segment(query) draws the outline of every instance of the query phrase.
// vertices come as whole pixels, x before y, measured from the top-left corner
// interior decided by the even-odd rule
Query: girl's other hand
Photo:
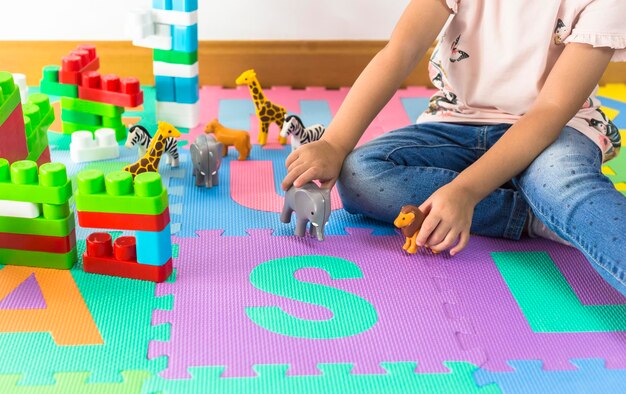
[[[320,181],[322,188],[331,189],[336,182],[340,172],[347,153],[343,151],[326,140],[322,139],[308,144],[303,145],[289,155],[286,161],[286,165],[288,172],[281,185],[283,190],[288,190],[291,186],[300,187],[309,182],[316,180]]]
[[[426,246],[434,251],[439,252],[452,248],[449,253],[454,256],[465,248],[469,240],[471,223],[474,209],[476,203],[461,189],[452,183],[440,188],[427,199],[419,208],[426,216],[416,239],[417,246]]]

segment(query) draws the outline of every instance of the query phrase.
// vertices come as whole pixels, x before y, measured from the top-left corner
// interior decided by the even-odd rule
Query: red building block
[[[77,211],[78,220],[81,227],[88,228],[103,228],[119,230],[129,230],[138,231],[157,232],[162,231],[170,222],[169,208],[167,208],[159,215],[122,214],[103,213],[97,212]]]
[[[134,237],[118,237],[113,245],[112,238],[109,233],[91,233],[87,239],[87,248],[83,258],[83,268],[85,272],[142,280],[160,283],[166,280],[171,274],[173,269],[171,258],[164,266],[153,266],[136,263],[136,245]]]
[[[81,81],[81,74],[88,71],[95,71],[99,69],[99,59],[96,53],[96,47],[92,45],[80,45],[67,56],[62,59],[62,66],[59,72],[59,83],[79,85]]]
[[[4,123],[0,124],[0,158],[5,158],[11,163],[17,161],[26,159],[29,154],[25,132],[24,118],[21,104],[19,104],[8,117]]]
[[[51,156],[50,152],[49,147],[46,147],[39,157],[36,161],[38,166],[40,166],[43,164],[52,162],[51,161]]]
[[[0,249],[8,249],[28,251],[64,254],[71,252],[76,247],[76,240],[75,229],[68,236],[62,237],[31,235],[8,233],[0,233]]]
[[[124,107],[136,107],[143,104],[143,91],[141,91],[139,80],[135,78],[120,78],[115,75],[101,75],[95,71],[84,73],[78,90],[80,99],[94,101]]]

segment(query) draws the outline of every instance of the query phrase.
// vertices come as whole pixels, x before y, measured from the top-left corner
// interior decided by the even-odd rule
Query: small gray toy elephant
[[[300,188],[292,187],[286,192],[284,205],[280,220],[284,223],[290,223],[292,213],[296,211],[296,225],[295,236],[305,237],[307,222],[311,222],[310,231],[311,236],[316,237],[320,241],[324,241],[324,232],[325,226],[330,216],[331,210],[330,190],[326,189],[322,189],[314,183],[311,182]]]
[[[200,134],[190,147],[193,166],[193,175],[195,179],[196,186],[200,186],[205,185],[206,189],[218,185],[218,171],[222,160],[223,144],[217,141],[213,135]]]

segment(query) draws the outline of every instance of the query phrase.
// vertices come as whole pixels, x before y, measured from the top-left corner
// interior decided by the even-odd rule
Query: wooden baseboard
[[[244,69],[255,68],[264,86],[290,86],[294,87],[321,86],[332,88],[350,86],[370,60],[386,44],[381,41],[202,41],[199,46],[200,80],[201,85],[219,85],[233,88],[235,79]],[[0,69],[26,74],[29,85],[37,85],[41,77],[42,68],[47,65],[60,64],[61,57],[77,46],[79,42],[56,41],[46,42],[24,41],[0,41]],[[96,43],[101,61],[101,72],[138,77],[143,84],[149,85],[154,83],[152,72],[152,50],[135,47],[129,42],[105,41]],[[626,63],[611,63],[600,83],[626,83]],[[427,61],[430,51],[406,81],[405,85],[429,86],[427,71]]]

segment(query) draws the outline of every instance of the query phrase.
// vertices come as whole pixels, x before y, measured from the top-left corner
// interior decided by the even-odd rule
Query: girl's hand
[[[449,252],[453,256],[465,248],[469,240],[470,229],[474,208],[476,204],[463,190],[451,183],[440,188],[427,199],[419,208],[426,216],[416,239],[417,246],[426,246],[436,252],[441,252],[455,246]]]
[[[315,180],[319,180],[322,188],[331,189],[336,182],[339,175],[345,158],[348,154],[324,139],[303,145],[289,155],[286,161],[288,172],[281,185],[283,190],[288,190],[291,186],[300,187],[309,182]]]

